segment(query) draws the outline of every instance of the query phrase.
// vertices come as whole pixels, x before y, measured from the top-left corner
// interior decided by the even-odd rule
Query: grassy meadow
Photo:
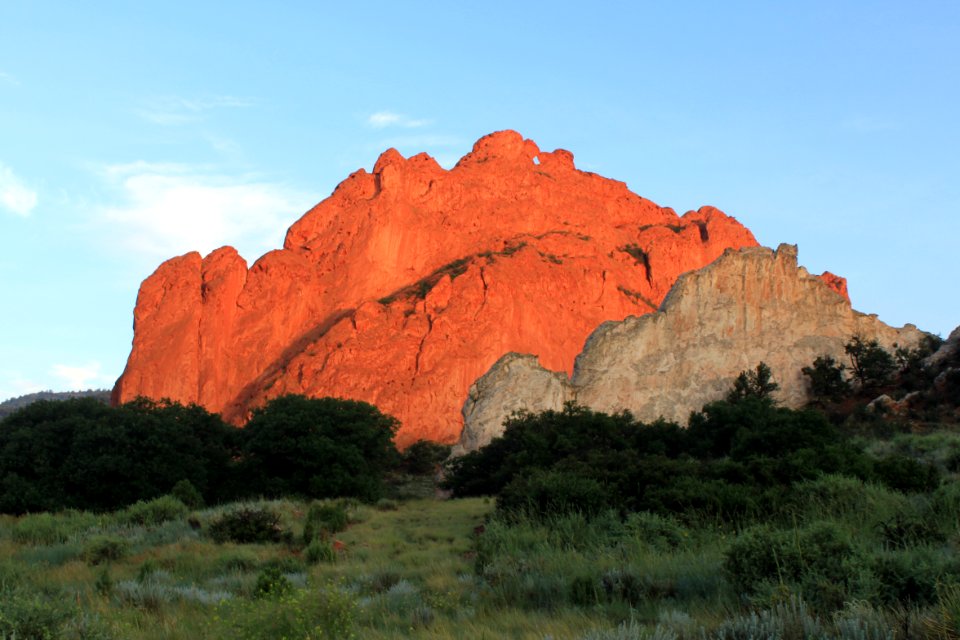
[[[862,442],[866,449],[883,453],[893,449],[938,466],[945,473],[938,488],[924,493],[903,493],[848,477],[828,475],[797,484],[787,506],[762,521],[737,525],[652,514],[606,512],[591,518],[575,513],[542,518],[495,516],[493,498],[438,499],[423,478],[393,491],[394,498],[367,505],[356,501],[258,501],[191,510],[170,496],[107,514],[73,511],[0,518],[0,638],[519,638],[542,639],[719,638],[960,638],[960,491],[955,466],[960,434],[940,431]],[[216,521],[243,510],[278,515],[266,542],[217,542]],[[325,520],[345,518],[326,529]]]

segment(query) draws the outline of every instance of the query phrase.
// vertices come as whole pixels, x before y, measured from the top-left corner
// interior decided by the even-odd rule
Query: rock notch
[[[780,386],[777,399],[788,407],[799,407],[807,401],[807,384],[801,370],[821,354],[845,361],[844,346],[854,334],[877,340],[889,349],[894,344],[915,347],[924,334],[911,324],[897,330],[868,315],[853,310],[847,298],[838,291],[836,275],[814,277],[797,264],[797,248],[783,244],[775,251],[760,246],[728,251],[707,267],[680,276],[656,313],[602,324],[590,335],[576,361],[572,377],[542,368],[531,355],[507,354],[471,387],[463,412],[466,424],[457,451],[475,450],[502,432],[502,423],[513,411],[560,409],[565,401],[575,401],[596,410],[615,412],[626,409],[643,422],[662,417],[685,425],[690,413],[727,394],[739,372],[766,361]]]

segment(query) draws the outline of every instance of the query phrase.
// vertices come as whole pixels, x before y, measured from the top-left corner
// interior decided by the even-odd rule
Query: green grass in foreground
[[[949,471],[939,489],[928,493],[905,494],[848,477],[828,476],[796,484],[782,510],[741,529],[648,513],[492,518],[494,501],[483,498],[440,500],[425,497],[366,505],[351,500],[323,503],[283,500],[226,505],[192,512],[172,498],[162,498],[111,514],[76,512],[0,518],[0,638],[145,638],[517,638],[570,640],[805,638],[960,638],[960,483]],[[242,509],[266,510],[278,515],[277,528],[264,530],[273,541],[255,544],[215,543],[211,524]],[[880,443],[944,461],[954,439],[942,433]]]

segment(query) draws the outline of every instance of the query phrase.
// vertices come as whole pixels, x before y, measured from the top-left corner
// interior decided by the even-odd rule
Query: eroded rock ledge
[[[844,346],[854,334],[877,340],[886,347],[916,345],[924,334],[911,324],[899,329],[888,326],[875,317],[853,310],[848,299],[829,284],[829,277],[814,277],[797,264],[797,246],[782,244],[776,251],[759,246],[727,251],[713,263],[680,276],[655,313],[603,323],[590,335],[575,362],[572,377],[542,368],[534,355],[505,354],[471,387],[463,411],[465,427],[456,451],[463,452],[476,449],[502,433],[502,423],[513,411],[560,409],[565,401],[574,401],[597,410],[615,412],[626,409],[644,422],[662,417],[685,425],[690,413],[726,394],[739,372],[766,361],[780,386],[777,399],[787,407],[799,407],[807,401],[807,385],[801,369],[823,354],[845,361]]]

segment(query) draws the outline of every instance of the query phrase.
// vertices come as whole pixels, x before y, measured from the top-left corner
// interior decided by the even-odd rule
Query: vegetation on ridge
[[[870,388],[856,380],[817,401],[818,410],[789,410],[775,405],[775,373],[761,365],[743,373],[728,397],[702,408],[686,430],[664,421],[640,425],[628,414],[608,415],[570,404],[561,411],[515,416],[501,439],[449,465],[448,482],[459,499],[434,500],[432,477],[445,448],[427,442],[378,459],[367,470],[383,480],[381,500],[289,498],[259,499],[207,507],[191,481],[179,480],[166,494],[110,512],[71,511],[0,517],[0,637],[33,638],[470,638],[671,639],[810,638],[954,638],[960,636],[960,434],[955,423],[960,387],[947,373],[958,361],[931,372],[916,353],[894,358],[898,368],[882,387]],[[378,443],[392,421],[369,407],[287,398],[270,412],[284,443],[339,440],[322,422],[331,415],[364,416],[380,427],[371,438]],[[310,463],[293,450],[290,465],[265,465],[260,482],[276,491],[300,491]],[[200,420],[193,407],[126,407],[130,411]],[[63,431],[83,425],[84,406],[73,421],[41,404]],[[290,416],[310,416],[302,433],[284,422]],[[250,447],[235,443],[233,463],[250,458]],[[870,401],[881,391],[895,400],[895,410]],[[823,359],[812,374],[840,367]],[[11,431],[28,442],[22,422]]]

